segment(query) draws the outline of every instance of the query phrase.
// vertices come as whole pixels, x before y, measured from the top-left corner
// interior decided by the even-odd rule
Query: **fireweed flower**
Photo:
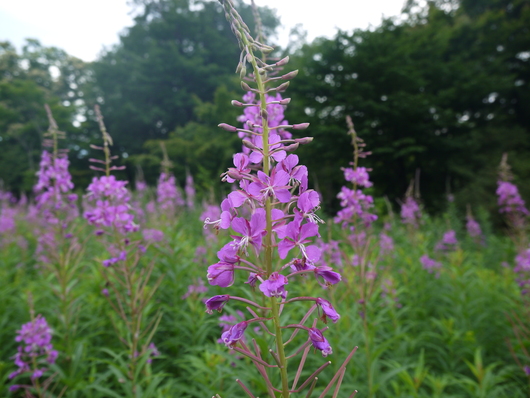
[[[100,228],[114,228],[122,234],[126,234],[130,232],[134,232],[139,229],[138,225],[134,223],[134,217],[131,206],[129,205],[130,197],[129,191],[125,188],[127,181],[118,181],[114,175],[94,177],[91,184],[87,187],[87,200],[92,208],[85,212],[84,216],[90,224]]]
[[[498,181],[498,187],[496,192],[498,196],[498,204],[500,208],[500,213],[519,213],[522,215],[528,215],[529,213],[525,206],[525,201],[521,197],[516,186],[512,183],[507,181]]]
[[[281,297],[285,298],[286,296],[285,285],[289,283],[287,277],[278,273],[279,272],[273,272],[268,279],[262,282],[259,288],[265,296],[270,297]]]
[[[468,233],[471,237],[480,237],[482,234],[481,228],[479,223],[469,214],[466,218],[467,218],[466,225],[466,229]]]
[[[63,219],[71,220],[78,215],[77,203],[77,195],[71,192],[74,188],[68,168],[69,162],[65,154],[55,155],[47,151],[43,151],[41,159],[39,171],[37,172],[38,180],[33,189],[36,196],[36,206],[44,220],[48,223],[57,224]]]
[[[326,322],[327,324],[327,318],[331,319],[333,323],[336,323],[340,318],[340,316],[336,311],[329,301],[326,300],[321,298],[317,298],[316,302],[319,307],[322,311],[322,317],[321,317],[325,324]]]
[[[380,245],[381,253],[384,254],[388,254],[394,251],[394,242],[392,238],[388,235],[383,232],[381,232],[379,236],[380,238]]]
[[[228,243],[217,254],[220,261],[219,262],[208,267],[207,278],[211,285],[217,285],[221,287],[230,287],[234,282],[235,275],[234,274],[235,264],[239,263],[240,258],[237,254],[237,247]]]
[[[142,235],[145,241],[150,242],[160,242],[164,240],[164,232],[156,229],[143,229],[142,231]]]
[[[206,306],[207,310],[205,311],[209,314],[212,314],[214,310],[221,312],[225,304],[229,301],[230,297],[229,295],[216,295],[205,301]]]
[[[411,196],[407,196],[401,207],[401,217],[404,224],[412,225],[413,227],[417,227],[418,223],[421,218],[421,211],[419,206],[415,199]]]
[[[456,238],[456,233],[453,229],[444,233],[442,240],[437,243],[435,247],[435,250],[440,251],[447,251],[456,250],[458,244],[458,240]]]
[[[16,342],[22,343],[17,350],[17,354],[13,357],[15,364],[19,369],[9,375],[9,379],[12,379],[18,375],[25,373],[32,372],[31,379],[39,379],[48,368],[39,366],[50,364],[54,364],[58,354],[51,343],[52,331],[48,325],[44,317],[38,315],[34,320],[23,325],[17,332]]]
[[[200,278],[198,278],[197,283],[196,285],[192,284],[188,286],[188,289],[186,293],[182,297],[182,299],[185,299],[193,295],[201,294],[202,293],[206,293],[209,289],[204,285],[204,281]]]
[[[327,340],[321,331],[315,328],[309,328],[308,333],[309,333],[309,337],[314,347],[322,352],[322,356],[325,357],[332,354],[332,348]]]
[[[267,384],[269,392],[280,391],[282,397],[287,398],[292,392],[288,387],[287,360],[282,332],[280,317],[288,317],[289,302],[318,300],[305,297],[287,298],[286,285],[300,283],[308,279],[300,277],[313,272],[321,284],[326,287],[339,282],[342,277],[330,267],[320,265],[321,250],[311,242],[318,236],[318,217],[314,214],[320,203],[319,195],[308,187],[307,169],[292,152],[300,145],[311,142],[310,138],[294,138],[290,130],[302,130],[308,127],[307,123],[291,125],[284,117],[284,109],[290,100],[282,97],[290,79],[296,76],[296,71],[279,76],[280,68],[287,64],[288,58],[275,62],[257,58],[255,52],[267,53],[272,49],[253,39],[234,8],[231,0],[223,0],[221,3],[242,50],[238,71],[243,80],[241,86],[246,92],[242,101],[232,101],[232,105],[243,108],[243,114],[237,120],[244,124],[239,128],[222,122],[219,127],[238,136],[243,140],[242,151],[233,157],[233,166],[220,176],[222,181],[234,184],[235,188],[222,203],[220,216],[209,216],[205,223],[217,229],[231,229],[231,240],[218,253],[219,262],[208,267],[207,275],[209,284],[227,288],[236,282],[235,273],[245,273],[244,282],[252,287],[259,285],[255,292],[265,307],[247,299],[239,298],[226,294],[213,297],[205,302],[207,313],[222,309],[232,297],[235,303],[244,301],[253,318],[238,323],[223,331],[221,339],[226,346],[251,359],[260,370],[264,364],[279,371],[281,378],[281,390],[273,388],[266,372],[260,372]],[[253,352],[251,346],[241,343],[248,324],[257,321],[264,330],[275,335],[275,347],[271,350],[279,365],[267,365],[258,352]],[[288,326],[309,331],[312,344],[326,355],[333,351],[319,330],[296,324]],[[337,320],[338,316],[330,303],[322,301],[320,306],[313,305],[303,319],[304,323],[317,307],[332,320]],[[287,258],[298,247],[301,259],[291,260]],[[246,77],[247,64],[252,65],[253,73]],[[252,307],[260,309],[262,317],[258,317]],[[275,328],[272,333],[267,327]]]
[[[420,261],[424,269],[428,271],[429,273],[433,273],[434,271],[438,271],[442,268],[442,264],[436,260],[432,259],[426,255],[423,255],[420,259]],[[439,272],[436,273],[437,277],[439,276]]]
[[[174,176],[164,172],[162,172],[159,178],[157,188],[157,201],[161,210],[173,213],[177,210],[176,209],[185,205],[185,203],[180,192],[177,187],[176,180]]]
[[[235,344],[242,338],[246,329],[248,325],[248,322],[244,321],[234,325],[228,330],[221,334],[221,338],[224,344],[229,348],[234,348]]]

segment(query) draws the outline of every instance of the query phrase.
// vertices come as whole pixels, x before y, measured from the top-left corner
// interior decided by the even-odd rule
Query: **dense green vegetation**
[[[522,397],[528,394],[527,375],[517,366],[509,346],[525,365],[508,317],[525,312],[512,270],[502,262],[512,263],[515,249],[508,238],[492,234],[487,219],[480,219],[485,235],[482,243],[466,235],[453,208],[440,220],[425,218],[418,230],[406,229],[399,220],[386,216],[395,245],[394,252],[378,256],[379,243],[374,230],[372,241],[373,258],[379,258],[373,292],[364,307],[358,301],[357,268],[345,262],[340,268],[345,281],[326,291],[310,278],[302,278],[291,286],[292,293],[314,294],[332,301],[342,318],[326,332],[334,351],[329,358],[333,365],[321,375],[320,391],[351,349],[359,345],[342,383],[344,391],[359,390],[358,397]],[[183,299],[190,285],[205,281],[206,267],[216,261],[215,252],[230,238],[222,232],[213,240],[204,240],[200,210],[183,212],[170,222],[160,214],[146,212],[148,218],[142,228],[160,228],[164,233],[164,240],[150,245],[140,261],[141,267],[155,264],[151,286],[158,277],[164,277],[146,312],[149,320],[161,309],[162,317],[153,340],[161,354],[137,376],[141,389],[134,395],[126,375],[128,358],[113,325],[120,324],[101,290],[107,287],[101,262],[106,256],[105,244],[81,218],[74,229],[84,249],[81,261],[75,266],[70,289],[77,308],[73,322],[68,326],[70,341],[66,343],[62,309],[55,290],[60,290],[55,276],[38,262],[34,253],[37,244],[32,225],[25,221],[24,206],[19,209],[16,234],[2,235],[0,307],[0,342],[3,348],[0,355],[0,395],[8,397],[8,375],[16,368],[10,358],[16,353],[15,331],[29,320],[29,301],[31,296],[35,313],[44,315],[54,331],[52,342],[60,357],[47,373],[54,376],[53,390],[56,395],[66,386],[65,397],[202,397],[218,393],[223,397],[244,396],[234,380],[238,377],[262,397],[266,394],[251,362],[230,353],[218,340],[221,332],[218,314],[206,315],[203,300],[216,294],[226,294],[225,290],[210,285],[207,293],[194,293]],[[434,251],[434,247],[448,227],[455,228],[460,243],[455,251],[444,253]],[[423,269],[419,259],[425,253],[443,263],[438,275]],[[251,293],[238,282],[229,292],[260,301],[260,291]],[[321,233],[340,240],[343,232],[330,220]],[[310,350],[308,372],[324,362],[320,353]],[[222,315],[237,315],[246,305],[235,302],[226,306]],[[264,345],[269,337],[247,330],[248,337]],[[306,306],[301,303],[288,309],[302,312]],[[367,327],[363,327],[360,311],[366,311]],[[351,248],[341,243],[345,255],[351,255]],[[132,234],[132,242],[140,236]]]

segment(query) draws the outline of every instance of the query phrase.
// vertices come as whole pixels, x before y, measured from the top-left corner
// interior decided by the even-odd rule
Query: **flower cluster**
[[[2,203],[0,210],[0,234],[8,233],[12,233],[16,228],[15,219],[16,213],[16,209],[12,208],[6,203]]]
[[[125,187],[128,182],[118,180],[112,175],[108,176],[94,177],[91,184],[87,188],[88,192],[87,199],[92,205],[92,209],[85,212],[84,216],[90,224],[100,228],[116,228],[120,233],[125,234],[136,231],[140,228],[134,222],[134,216],[129,205],[130,197],[129,191]]]
[[[17,336],[15,341],[24,343],[18,347],[17,354],[13,357],[15,365],[19,368],[8,376],[12,379],[18,375],[25,373],[32,372],[31,377],[32,380],[37,379],[42,376],[46,369],[45,367],[40,367],[42,363],[54,364],[59,352],[55,351],[51,343],[52,331],[48,325],[44,317],[38,315],[34,320],[23,325],[17,332]]]
[[[173,214],[177,208],[185,205],[184,199],[183,199],[181,194],[177,187],[176,180],[174,176],[166,172],[162,172],[160,175],[157,186],[157,201],[161,209],[168,213]]]
[[[507,181],[498,181],[498,187],[496,193],[498,196],[498,204],[500,208],[500,213],[520,213],[523,215],[528,215],[529,213],[525,206],[525,201],[521,197],[516,186],[512,183]]]
[[[34,187],[34,191],[36,195],[36,205],[46,223],[57,224],[61,221],[58,214],[64,214],[72,218],[77,217],[77,195],[71,192],[74,186],[71,180],[71,176],[68,170],[69,162],[66,156],[56,156],[45,150],[42,154],[39,171],[37,172],[38,182]]]
[[[471,214],[466,215],[466,229],[470,237],[476,238],[482,236],[482,231],[479,223],[475,220]]]
[[[436,277],[439,277],[439,271],[442,267],[441,263],[435,260],[430,258],[426,255],[423,255],[420,259],[420,261],[424,269],[428,271],[430,273],[432,273],[437,270]]]
[[[381,232],[379,236],[380,240],[380,249],[382,254],[389,254],[393,252],[394,250],[394,242],[393,238],[388,235],[384,232]]]
[[[421,219],[421,211],[419,205],[415,199],[411,196],[407,196],[401,207],[401,214],[402,222],[406,224],[413,225],[411,226],[417,227],[420,219]]]
[[[442,239],[436,244],[435,249],[435,250],[440,251],[451,251],[455,250],[458,244],[458,241],[456,237],[456,233],[454,230],[450,230],[446,232],[445,232]]]
[[[354,148],[354,161],[351,163],[352,167],[343,169],[345,180],[352,184],[352,188],[343,186],[340,193],[336,196],[340,200],[340,204],[342,208],[337,214],[334,221],[341,224],[343,228],[349,227],[354,230],[358,219],[362,222],[365,228],[370,227],[372,223],[377,220],[377,216],[369,212],[373,205],[373,197],[369,195],[364,194],[360,188],[369,188],[374,185],[369,179],[369,173],[370,169],[358,166],[358,159],[368,156],[371,152],[363,152],[365,145],[362,139],[358,137],[355,131],[350,117],[348,115],[347,120],[349,128],[349,132],[352,136],[352,144]]]

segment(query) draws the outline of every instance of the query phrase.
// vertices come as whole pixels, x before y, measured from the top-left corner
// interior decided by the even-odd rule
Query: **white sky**
[[[68,53],[86,61],[93,61],[104,46],[109,46],[119,42],[119,34],[124,28],[133,25],[131,9],[127,4],[127,0],[0,0],[0,41],[9,41],[20,50],[25,38],[38,38],[44,46],[53,46],[63,49]],[[332,37],[338,28],[350,31],[355,28],[365,28],[378,25],[383,15],[387,17],[399,15],[404,0],[255,0],[257,5],[275,8],[284,28],[279,33],[279,44],[286,46],[290,29],[297,24],[301,24],[308,33],[309,42],[319,36]]]

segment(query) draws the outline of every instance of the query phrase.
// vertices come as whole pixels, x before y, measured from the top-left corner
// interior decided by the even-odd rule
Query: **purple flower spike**
[[[208,314],[212,314],[214,310],[218,310],[216,311],[221,312],[225,304],[229,301],[230,297],[229,295],[217,295],[212,297],[205,302],[206,306],[206,311]]]
[[[341,275],[338,273],[331,270],[333,268],[326,266],[315,267],[314,272],[316,277],[320,284],[324,287],[328,287],[337,283],[341,281]],[[324,281],[323,283],[320,281]]]
[[[333,321],[331,322],[336,323],[340,318],[340,316],[336,311],[329,301],[326,300],[321,298],[317,298],[316,302],[320,307],[322,310],[323,314],[321,318],[325,324],[326,322],[327,324],[327,319],[328,317]]]
[[[468,215],[467,218],[466,227],[468,234],[472,237],[477,237],[482,235],[482,233],[480,225],[473,217]]]
[[[14,341],[22,342],[24,346],[19,346],[17,353],[13,358],[18,369],[9,375],[10,380],[20,374],[33,371],[31,378],[34,379],[41,377],[46,369],[41,369],[37,368],[31,369],[30,364],[34,363],[36,358],[43,358],[47,363],[51,364],[55,363],[58,353],[51,344],[52,332],[44,317],[38,315],[34,320],[25,324],[17,332],[17,336]]]
[[[221,334],[221,338],[222,342],[229,348],[233,348],[236,344],[243,336],[246,329],[248,325],[248,322],[244,321],[234,325],[228,330]]]
[[[268,280],[263,281],[259,287],[259,288],[266,296],[271,297],[285,297],[286,293],[284,285],[288,284],[288,280],[286,276],[282,275],[277,272],[273,272],[270,276]]]
[[[309,332],[309,337],[314,347],[322,352],[323,357],[326,357],[327,355],[332,354],[332,348],[327,340],[323,335],[321,331],[315,328],[311,328],[307,331]]]

